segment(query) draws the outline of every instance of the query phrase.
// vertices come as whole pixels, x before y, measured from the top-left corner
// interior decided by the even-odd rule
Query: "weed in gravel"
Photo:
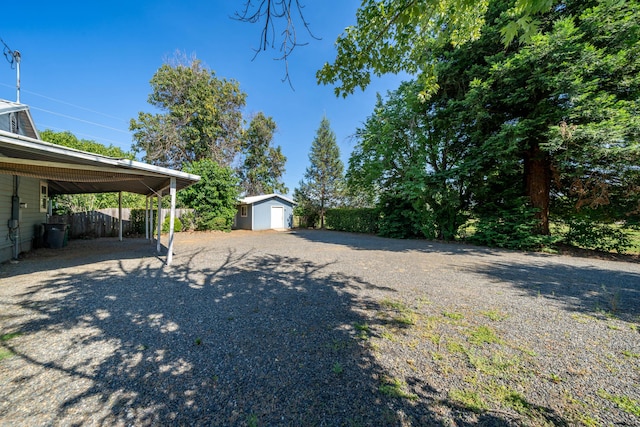
[[[357,337],[361,339],[362,340],[367,340],[369,339],[369,335],[370,329],[369,325],[365,323],[360,324],[362,323],[355,322],[354,325],[355,330],[358,331]]]
[[[583,314],[575,313],[571,315],[571,318],[575,320],[579,323],[584,324],[588,323],[592,321],[597,321],[597,319],[592,316],[587,315]]]
[[[468,331],[469,341],[475,345],[479,345],[495,343],[501,343],[501,340],[493,329],[485,325],[481,325]]]
[[[381,334],[380,336],[383,338],[388,340],[392,342],[397,342],[398,340],[398,338],[391,332],[387,330],[384,330]]]
[[[12,333],[9,333],[1,335],[0,336],[0,342],[5,342],[17,337],[21,336],[23,334],[20,332],[16,332]]]
[[[446,347],[448,352],[453,354],[458,353],[467,354],[468,352],[467,348],[462,343],[458,341],[453,339],[449,339],[448,341],[447,339]]]
[[[443,316],[452,320],[460,320],[464,318],[464,315],[460,313],[456,312],[451,312],[445,311],[441,313]]]
[[[638,326],[634,324],[630,324],[629,327],[632,331],[637,332],[638,330]]]
[[[199,338],[196,338],[194,342],[196,346],[197,344],[198,346],[202,344],[202,339],[198,337]]]
[[[607,323],[607,328],[613,330],[621,330],[621,328],[617,325],[609,323],[608,325]]]
[[[380,385],[379,390],[381,393],[387,396],[397,398],[405,398],[411,400],[415,400],[419,397],[417,395],[403,390],[404,383],[398,379],[386,377],[383,380],[383,384]]]
[[[634,353],[630,351],[626,350],[625,350],[621,352],[623,355],[629,358],[640,358],[640,354],[638,353]]]
[[[619,407],[623,411],[636,416],[640,418],[640,402],[627,396],[623,395],[614,395],[609,393],[602,389],[599,389],[597,393],[600,397],[609,401],[613,403]]]
[[[331,344],[329,344],[329,346],[333,351],[337,351],[348,348],[348,347],[350,343],[347,341],[343,340],[333,339]]]
[[[453,401],[459,404],[465,408],[477,413],[483,412],[488,409],[488,405],[482,398],[478,392],[467,390],[451,389],[449,392],[449,398]]]
[[[492,376],[498,376],[506,378],[518,373],[520,365],[520,360],[517,358],[510,358],[501,352],[495,352],[490,358],[470,352],[468,354],[469,363],[476,368],[476,370],[484,374]]]
[[[7,349],[1,348],[0,349],[0,361],[11,357],[15,354],[14,353]]]
[[[505,320],[508,316],[504,314],[497,310],[487,310],[480,313],[482,314],[486,317],[493,321],[500,321]]]
[[[494,399],[501,404],[514,410],[523,415],[531,415],[531,405],[524,396],[505,385],[492,383],[492,384],[487,385],[486,390],[491,396]]]
[[[564,379],[559,375],[555,373],[551,373],[549,376],[550,381],[556,384],[558,384],[564,381]]]
[[[410,308],[402,302],[388,299],[383,299],[380,303],[380,305],[388,310],[391,310],[395,312],[393,316],[391,317],[393,322],[400,324],[402,326],[412,326],[416,324],[417,320],[417,314]]]
[[[339,375],[343,373],[344,369],[342,365],[339,362],[335,362],[332,367],[332,370],[334,374]]]
[[[247,426],[250,427],[257,427],[258,425],[258,419],[256,415],[254,414],[250,414],[247,418]]]

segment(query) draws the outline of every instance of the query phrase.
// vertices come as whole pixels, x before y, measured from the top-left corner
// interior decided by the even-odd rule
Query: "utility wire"
[[[96,142],[108,142],[120,146],[123,142],[96,136],[88,134],[76,132],[71,132],[74,136],[83,136],[91,139]],[[70,130],[62,128],[45,124],[39,124],[39,128],[45,129],[49,129],[54,130],[66,132]]]
[[[93,113],[97,114],[120,121],[127,122],[124,118],[114,116],[94,110],[64,101],[44,95],[31,91],[22,89],[23,92],[62,104]],[[4,86],[9,88],[13,88],[13,86],[4,83],[0,83],[1,86]]]
[[[98,123],[86,120],[71,116],[59,113],[44,109],[36,107],[30,106],[30,108],[36,110],[62,117],[97,126],[126,134],[130,133],[127,131]]]

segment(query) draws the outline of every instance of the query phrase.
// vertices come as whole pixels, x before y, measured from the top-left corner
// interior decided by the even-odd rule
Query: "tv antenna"
[[[3,53],[5,57],[9,63],[12,69],[16,69],[17,76],[16,77],[16,82],[17,98],[16,102],[20,104],[20,69],[21,55],[19,51],[13,50],[0,38],[0,42],[4,45]]]

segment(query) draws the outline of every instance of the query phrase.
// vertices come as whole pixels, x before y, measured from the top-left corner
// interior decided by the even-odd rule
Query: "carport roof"
[[[72,149],[32,138],[0,130],[0,173],[44,179],[48,180],[50,195],[63,194],[98,193],[124,191],[146,195],[152,195],[169,187],[171,178],[175,178],[177,191],[201,180],[199,176],[152,165],[127,159],[114,158]]]

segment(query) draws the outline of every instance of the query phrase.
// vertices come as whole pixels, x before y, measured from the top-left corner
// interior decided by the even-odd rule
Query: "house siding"
[[[240,205],[236,214],[235,228],[241,229],[252,230],[252,216],[253,212],[252,205]],[[240,206],[247,206],[247,216],[243,218],[240,214],[241,209]]]
[[[293,224],[293,205],[276,197],[269,199],[254,203],[253,208],[254,221],[253,222],[253,230],[266,230],[271,229],[271,206],[284,207],[284,228],[292,228]]]
[[[18,194],[21,205],[26,203],[27,207],[20,209],[19,226],[19,252],[31,251],[33,239],[37,225],[46,222],[46,213],[40,212],[39,203],[40,180],[35,178],[19,177],[18,186]],[[12,198],[14,191],[14,177],[11,175],[0,174],[0,230],[5,230],[0,234],[6,237],[9,233],[8,222],[11,218],[12,206]],[[13,256],[13,245],[10,239],[3,237],[0,241],[0,262],[4,262],[10,260]]]

